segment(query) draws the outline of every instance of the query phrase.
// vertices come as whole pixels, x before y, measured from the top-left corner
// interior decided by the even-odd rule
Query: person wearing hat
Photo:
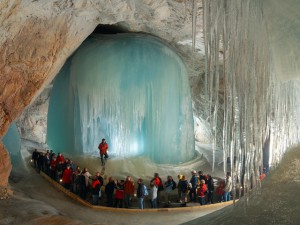
[[[105,164],[103,157],[104,155],[105,159],[105,161],[108,157],[107,151],[108,149],[108,144],[107,144],[105,139],[103,138],[101,143],[100,143],[98,147],[100,155],[102,166],[106,165]]]
[[[191,171],[192,175],[192,176],[190,180],[191,188],[189,194],[190,201],[193,202],[191,201],[196,202],[197,200],[197,196],[196,191],[198,184],[198,178],[197,173],[195,170]]]

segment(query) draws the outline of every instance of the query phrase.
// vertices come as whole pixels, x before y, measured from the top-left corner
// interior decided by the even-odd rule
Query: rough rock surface
[[[4,146],[0,141],[0,199],[6,198],[8,193],[6,187],[7,189],[8,181],[8,177],[10,173],[11,169],[11,167],[10,158],[8,153],[4,147]]]
[[[12,121],[16,120],[27,106],[33,101],[52,80],[66,60],[95,28],[98,24],[114,24],[130,32],[143,32],[158,36],[177,48],[182,56],[186,56],[186,62],[192,65],[191,54],[192,19],[193,1],[181,0],[99,0],[69,0],[65,1],[49,0],[1,0],[0,5],[0,34],[0,53],[1,57],[0,64],[0,138],[4,135]],[[0,186],[6,186],[9,173],[11,168],[8,154],[1,144],[0,151]],[[201,32],[202,16],[201,3],[198,3],[197,30]]]

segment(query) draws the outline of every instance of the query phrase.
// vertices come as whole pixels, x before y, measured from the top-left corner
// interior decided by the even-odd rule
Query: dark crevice
[[[118,25],[101,24],[99,24],[95,29],[93,32],[93,33],[102,34],[112,34],[125,33],[129,33],[129,31],[125,29]]]

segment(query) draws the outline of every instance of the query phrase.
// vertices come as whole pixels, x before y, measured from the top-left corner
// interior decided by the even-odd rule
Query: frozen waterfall
[[[119,158],[140,155],[147,156],[157,163],[177,163],[189,161],[195,156],[194,132],[190,90],[186,68],[179,56],[170,47],[153,37],[144,35],[128,34],[120,34],[116,35],[94,35],[86,40],[64,66],[55,80],[51,96],[48,117],[47,144],[56,151],[81,154],[98,154],[97,147],[102,138],[106,138],[109,145],[109,153]]]

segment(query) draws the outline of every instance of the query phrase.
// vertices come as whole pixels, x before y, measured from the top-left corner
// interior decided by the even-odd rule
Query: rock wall
[[[11,165],[10,158],[8,153],[5,149],[3,144],[0,141],[0,199],[6,198],[7,197],[7,193],[8,179],[11,169]]]

